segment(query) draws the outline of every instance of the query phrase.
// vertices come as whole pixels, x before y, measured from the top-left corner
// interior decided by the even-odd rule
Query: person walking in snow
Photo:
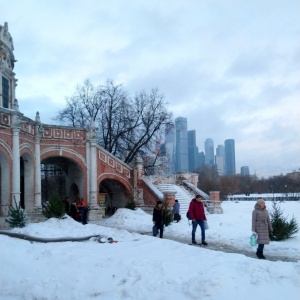
[[[254,209],[252,213],[252,231],[256,233],[258,236],[257,240],[258,246],[256,254],[259,259],[264,259],[266,258],[263,253],[264,247],[265,244],[269,244],[270,241],[269,234],[273,232],[272,224],[271,224],[268,212],[266,208],[265,201],[262,199],[258,199],[256,205],[255,203]]]
[[[177,223],[181,220],[180,211],[180,205],[178,201],[179,200],[175,200],[175,202],[173,206],[174,221],[177,221]]]
[[[205,240],[205,226],[204,222],[207,220],[206,217],[204,209],[204,205],[202,201],[202,197],[200,195],[196,195],[196,197],[190,202],[189,209],[189,214],[192,221],[192,242],[193,244],[197,244],[195,237],[197,226],[199,225],[201,229],[201,238],[202,242],[201,244],[205,246],[208,244]]]
[[[162,201],[158,201],[156,205],[153,210],[153,219],[152,217],[153,223],[153,236],[156,237],[159,231],[160,235],[160,238],[163,238],[164,219],[165,217],[165,209],[162,203]]]

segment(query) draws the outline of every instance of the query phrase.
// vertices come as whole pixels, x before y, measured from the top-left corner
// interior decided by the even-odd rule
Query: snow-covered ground
[[[129,299],[133,300],[188,299],[208,299],[212,300],[253,299],[261,297],[265,300],[272,299],[285,299],[294,300],[299,299],[300,289],[300,232],[288,240],[281,242],[272,242],[265,247],[264,255],[274,260],[260,260],[255,257],[255,247],[250,247],[249,240],[251,232],[251,215],[255,202],[223,202],[224,213],[219,215],[207,215],[210,228],[206,231],[208,247],[223,245],[238,249],[238,253],[225,253],[221,251],[214,251],[204,247],[187,245],[191,240],[191,227],[185,217],[178,223],[174,223],[166,228],[163,239],[149,236],[152,226],[152,217],[139,209],[135,211],[120,208],[115,215],[96,224],[82,225],[69,218],[63,220],[51,219],[42,223],[32,223],[21,229],[14,229],[10,231],[45,238],[68,237],[81,237],[96,234],[116,239],[117,243],[98,243],[92,239],[82,242],[39,243],[13,238],[0,234],[0,300],[21,299],[31,300],[78,299]],[[300,202],[285,202],[280,205],[284,211],[284,215],[295,216],[300,224]],[[290,263],[275,259],[280,256],[290,258]],[[253,253],[253,257],[243,255],[244,251]],[[200,230],[197,230],[197,237],[200,242]],[[271,209],[271,203],[267,201],[267,207]],[[133,233],[129,231],[143,232],[147,234]],[[179,240],[187,243],[181,243],[173,240]]]

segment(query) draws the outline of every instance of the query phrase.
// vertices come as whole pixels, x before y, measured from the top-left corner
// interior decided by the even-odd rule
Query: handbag
[[[204,221],[204,229],[207,230],[209,229],[209,226],[207,221]]]
[[[257,244],[257,240],[258,236],[257,233],[252,233],[252,235],[250,237],[250,245],[252,246],[256,246]]]

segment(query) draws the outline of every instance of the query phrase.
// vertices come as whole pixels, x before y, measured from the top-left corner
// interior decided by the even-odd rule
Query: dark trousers
[[[87,217],[88,209],[87,207],[84,207],[79,209],[80,211],[81,221],[83,225],[87,224]]]
[[[160,238],[163,238],[163,229],[164,225],[157,225],[155,224],[152,229],[153,233],[153,236],[156,237],[159,231],[160,235]]]
[[[202,242],[206,241],[205,240],[205,233],[204,220],[194,220],[196,221],[192,221],[192,241],[196,241],[195,239],[195,235],[198,224],[199,225],[201,229],[201,232]]]
[[[264,244],[258,244],[257,252],[258,251],[263,251],[264,247]]]

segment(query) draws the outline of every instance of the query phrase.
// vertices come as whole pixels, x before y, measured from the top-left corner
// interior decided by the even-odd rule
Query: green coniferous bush
[[[165,213],[164,224],[165,226],[169,226],[173,221],[174,217],[172,209],[170,209],[166,203],[163,203],[163,204],[165,208]]]
[[[136,208],[136,204],[134,200],[130,199],[129,199],[125,206],[125,208],[133,210],[137,209]]]
[[[25,210],[21,207],[20,203],[17,203],[17,202],[14,196],[15,207],[10,207],[8,213],[8,218],[4,220],[8,223],[9,223],[9,226],[13,228],[20,228],[25,227],[27,222],[28,222],[28,218]]]
[[[58,193],[59,192],[54,192],[49,199],[47,206],[43,209],[42,213],[47,219],[52,218],[56,218],[61,219],[65,218],[65,205],[61,199]]]
[[[299,231],[299,226],[295,218],[294,217],[289,221],[286,219],[288,218],[283,215],[283,211],[280,207],[279,204],[275,201],[274,201],[272,206],[272,210],[270,213],[270,218],[273,229],[273,233],[270,234],[270,239],[274,241],[278,241],[287,239]]]

